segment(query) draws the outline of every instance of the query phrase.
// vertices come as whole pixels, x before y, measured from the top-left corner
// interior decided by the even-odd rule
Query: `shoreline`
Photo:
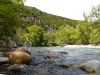
[[[62,48],[100,48],[100,45],[66,45]]]
[[[62,47],[60,46],[49,46],[51,47],[47,46],[38,46],[38,49],[39,48],[43,48],[41,47],[48,48],[52,47],[65,48],[100,48],[100,45],[66,45]],[[30,48],[34,48],[32,47],[27,47]],[[37,47],[33,47],[36,48],[37,48]]]

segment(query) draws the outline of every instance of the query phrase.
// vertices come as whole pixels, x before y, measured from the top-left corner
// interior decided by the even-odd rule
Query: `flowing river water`
[[[6,75],[83,75],[87,74],[87,73],[83,71],[76,67],[75,66],[79,64],[83,63],[90,60],[96,60],[100,61],[100,48],[98,47],[30,47],[28,48],[31,53],[33,57],[33,62],[32,60],[31,64],[27,65],[23,64],[22,66],[21,64],[21,71],[13,71],[5,70],[1,70],[0,73]],[[61,67],[57,65],[61,65],[63,64],[67,64],[71,66],[67,68],[65,67]],[[53,57],[52,57],[53,59],[48,59],[47,57],[48,53],[50,53],[51,51],[51,55],[53,55]],[[58,57],[60,58],[57,58]]]

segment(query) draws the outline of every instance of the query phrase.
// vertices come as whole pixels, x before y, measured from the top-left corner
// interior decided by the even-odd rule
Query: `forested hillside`
[[[89,44],[99,44],[100,42],[100,30],[99,26],[100,26],[99,18],[100,12],[99,13],[100,9],[99,11],[100,6],[96,6],[98,7],[93,7],[89,13],[89,15],[84,14],[84,16],[83,14],[85,20],[83,21],[74,20],[62,17],[49,14],[41,11],[35,8],[31,7],[27,7],[26,6],[27,10],[31,10],[27,12],[28,16],[27,15],[25,20],[25,17],[24,20],[28,22],[26,23],[29,24],[27,28],[29,32],[28,35],[27,32],[25,33],[23,33],[23,35],[26,35],[26,36],[22,37],[21,38],[22,40],[23,38],[25,42],[25,37],[27,36],[28,38],[28,40],[32,40],[33,42],[33,46],[49,46],[60,45],[62,46],[68,44],[86,44],[84,45]],[[41,35],[37,32],[40,31],[39,28],[40,27],[42,35],[38,37],[38,34]],[[32,30],[30,32],[30,29],[34,29]],[[36,32],[37,34],[37,35],[35,34]],[[31,34],[34,33],[33,35]],[[22,35],[22,31],[21,33]],[[36,30],[38,31],[35,31]]]
[[[4,1],[0,0],[0,37],[0,44],[1,46],[10,45],[15,42],[16,45],[18,46],[22,46],[25,44],[32,44],[29,46],[51,46],[60,45],[62,46],[68,44],[100,44],[100,6],[94,7],[93,7],[88,15],[86,14],[83,15],[85,20],[84,21],[74,20],[58,16],[53,15],[39,10],[33,7],[24,6],[23,1],[24,0],[10,0]]]
[[[62,17],[50,14],[47,13],[39,10],[34,7],[30,7],[26,6],[25,7],[21,7],[22,12],[24,9],[24,12],[19,14],[20,17],[25,21],[26,21],[26,23],[31,25],[34,24],[39,25],[47,29],[52,29],[50,30],[54,29],[53,30],[57,28],[62,25],[65,26],[67,24],[73,26],[77,24],[77,20],[74,20]]]
[[[24,36],[19,38],[23,39],[21,40],[25,42],[26,37],[28,37],[27,40],[31,40],[30,39],[34,40],[33,44],[36,46],[40,45],[41,46],[57,45],[55,42],[54,37],[55,39],[55,33],[61,26],[65,26],[66,27],[67,25],[73,27],[74,27],[79,23],[77,22],[81,22],[83,21],[74,20],[66,18],[63,17],[50,14],[47,13],[39,10],[33,7],[23,6],[25,7],[20,7],[21,11],[20,9],[19,17],[25,22],[24,28],[22,30],[27,31],[29,31],[31,30],[28,28],[32,27],[36,27],[34,28],[33,29],[33,30],[38,28],[38,27],[42,28],[44,33],[43,32],[42,38],[39,38],[37,35],[37,38],[34,37],[36,37],[35,35],[31,36],[27,36],[27,35],[26,33],[28,32],[25,33],[25,35],[23,31],[22,33],[20,28],[18,31],[18,33],[22,34],[21,35],[23,34]],[[39,40],[38,40],[38,44],[35,43],[37,43],[36,39],[40,39],[41,39],[43,40],[39,42]],[[17,35],[20,36],[19,34]],[[32,33],[34,33],[33,31]]]

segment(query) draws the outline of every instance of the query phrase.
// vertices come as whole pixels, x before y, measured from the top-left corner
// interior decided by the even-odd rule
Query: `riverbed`
[[[96,60],[100,61],[100,47],[98,46],[82,46],[84,45],[80,46],[74,45],[70,46],[72,45],[68,45],[63,47],[56,46],[58,47],[29,47],[28,49],[31,53],[33,57],[33,61],[28,65],[24,64],[21,66],[23,67],[21,71],[15,71],[1,70],[0,74],[1,72],[1,74],[10,75],[82,75],[87,74],[87,73],[83,71],[76,67],[78,65],[87,61],[92,60]],[[67,68],[65,64],[69,65],[68,66]],[[52,55],[49,57],[48,59],[48,55]],[[64,65],[65,65],[65,66],[61,66]]]

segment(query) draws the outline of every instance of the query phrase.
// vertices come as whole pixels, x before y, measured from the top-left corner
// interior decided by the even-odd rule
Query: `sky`
[[[72,19],[81,20],[85,19],[84,18],[83,16],[83,12],[88,13],[89,13],[90,9],[91,11],[92,6],[100,5],[100,0],[27,0],[25,3],[25,5],[35,7],[45,12],[56,15],[61,16]]]

